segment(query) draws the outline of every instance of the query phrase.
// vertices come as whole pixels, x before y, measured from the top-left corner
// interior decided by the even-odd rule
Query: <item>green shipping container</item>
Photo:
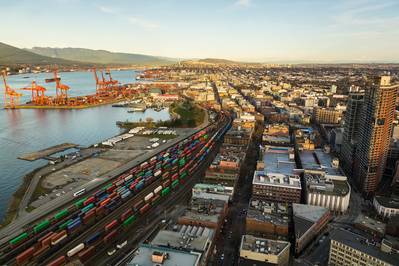
[[[135,176],[139,177],[144,175],[144,171],[142,171],[140,172]]]
[[[105,190],[107,189],[113,185],[114,184],[110,183],[108,184],[101,189]]]
[[[11,246],[12,245],[15,245],[19,243],[27,238],[28,238],[28,233],[24,233],[15,238],[10,241]]]
[[[67,226],[74,220],[71,219],[66,222],[60,225],[59,228],[61,230],[65,230],[63,229],[67,228]]]
[[[69,214],[69,213],[68,209],[65,209],[59,212],[60,213],[55,214],[54,218],[58,220],[59,219],[64,217]]]
[[[130,217],[126,219],[123,223],[123,226],[126,227],[133,223],[136,219],[136,216],[135,215],[131,215]]]
[[[181,180],[182,179],[186,177],[187,176],[187,172],[186,171],[184,172],[181,174],[180,175]]]
[[[179,180],[176,180],[172,182],[172,188],[174,188],[179,184]]]
[[[87,197],[86,197],[82,199],[76,202],[75,201],[75,205],[77,208],[81,208],[83,205],[83,204],[87,199]]]
[[[37,233],[41,231],[50,225],[50,222],[47,220],[46,220],[42,222],[41,223],[34,227],[34,229],[33,229],[35,233]]]
[[[167,187],[163,189],[161,193],[161,196],[164,196],[169,194],[170,192],[170,187]]]

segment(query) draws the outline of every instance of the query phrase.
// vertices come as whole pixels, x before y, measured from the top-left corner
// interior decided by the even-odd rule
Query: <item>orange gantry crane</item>
[[[43,87],[37,84],[36,81],[32,81],[31,87],[24,87],[19,90],[29,90],[32,92],[31,101],[33,103],[37,105],[43,105],[48,103],[47,98],[45,95],[46,88]]]
[[[20,93],[18,93],[7,84],[6,77],[6,73],[2,71],[2,75],[5,88],[4,95],[4,104],[5,108],[15,108],[18,104],[19,106],[19,98],[23,95]]]
[[[54,78],[52,79],[45,79],[46,83],[55,82],[56,84],[56,94],[55,103],[59,105],[68,105],[68,92],[70,89],[70,87],[66,85],[61,83],[61,79],[58,75],[58,69],[59,68],[55,67],[54,72]]]
[[[101,79],[100,81],[98,77],[96,68],[93,68],[92,70],[93,72],[96,84],[96,94],[97,96],[101,96],[106,90],[107,86],[105,82],[105,80],[103,74],[102,75],[102,82]]]

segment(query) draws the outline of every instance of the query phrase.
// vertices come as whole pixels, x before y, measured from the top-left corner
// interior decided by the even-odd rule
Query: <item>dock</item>
[[[57,145],[41,150],[37,151],[22,155],[23,156],[18,157],[18,159],[30,161],[33,161],[44,158],[56,153],[67,150],[69,149],[78,147],[79,145],[71,143],[64,143],[62,144]]]

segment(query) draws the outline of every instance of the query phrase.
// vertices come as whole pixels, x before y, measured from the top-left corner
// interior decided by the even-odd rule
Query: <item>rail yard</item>
[[[168,200],[171,191],[177,189],[189,180],[191,176],[214,147],[216,142],[230,125],[230,118],[224,114],[220,114],[218,120],[178,143],[162,151],[158,154],[119,175],[110,178],[107,184],[96,190],[86,191],[85,189],[75,192],[75,201],[70,205],[65,207],[35,223],[2,245],[1,263],[14,264],[36,263],[52,265],[59,265],[67,261],[72,261],[77,258],[83,262],[94,256],[102,247],[113,244],[115,240],[146,215],[162,201]]]

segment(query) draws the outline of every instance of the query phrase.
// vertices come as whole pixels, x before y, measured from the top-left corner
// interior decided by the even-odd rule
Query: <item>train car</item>
[[[125,182],[129,181],[129,180],[133,179],[133,175],[131,174],[126,177],[124,179]]]
[[[150,201],[150,200],[154,195],[154,193],[152,192],[150,193],[144,197],[144,201],[146,202]]]
[[[141,213],[139,214],[143,214],[147,212],[150,208],[150,204],[148,203],[145,205],[141,208],[140,208],[139,212]]]
[[[80,218],[75,219],[71,224],[68,224],[67,228],[68,232],[70,232],[74,231],[81,226],[81,222]]]
[[[173,181],[171,187],[172,185],[173,190],[174,189],[179,185],[179,180],[178,179]]]
[[[129,197],[130,197],[132,193],[130,192],[132,191],[128,190],[126,191],[121,195],[121,199],[124,200],[125,200]]]
[[[41,248],[35,249],[35,252],[33,254],[33,258],[35,258],[39,256],[44,254],[44,253],[50,249],[50,246],[48,245],[44,246],[39,247]]]
[[[144,204],[144,200],[140,200],[140,201],[135,204],[134,204],[133,208],[135,212],[139,210],[143,205]]]
[[[10,241],[9,243],[12,248],[15,247],[24,242],[29,238],[29,234],[26,232],[25,232],[21,234]]]
[[[116,188],[116,187],[113,183],[111,186],[107,188],[107,193],[111,194]]]
[[[31,259],[32,258],[35,251],[35,249],[34,247],[30,247],[18,255],[16,257],[16,263],[19,265],[21,265],[25,263]]]
[[[171,181],[169,180],[167,180],[162,183],[162,187],[164,187],[164,188],[169,186],[171,183]]]
[[[161,191],[161,195],[162,197],[168,195],[170,192],[170,188],[168,187],[166,187]]]
[[[106,233],[107,232],[108,232],[114,228],[118,225],[118,220],[116,219],[114,220],[108,224],[104,227]]]
[[[89,245],[93,244],[94,243],[100,239],[102,234],[101,232],[97,232],[95,233],[86,239],[84,242],[86,246]]]
[[[91,197],[89,197],[85,202],[84,200],[83,206],[86,206],[90,204],[95,202],[96,198],[93,196]]]
[[[101,207],[107,205],[111,200],[111,198],[108,198],[106,199],[100,203],[100,205]]]
[[[86,191],[86,190],[84,187],[83,189],[79,190],[75,192],[74,192],[73,196],[76,197],[83,195]]]
[[[177,180],[179,176],[179,174],[177,173],[173,175],[171,179],[173,181]]]
[[[155,195],[153,199],[152,197],[151,204],[153,205],[157,204],[161,198],[161,196],[159,195]]]
[[[161,170],[157,170],[154,174],[154,178],[155,176],[156,178],[160,176],[162,173],[162,171]]]
[[[49,266],[59,266],[64,265],[66,261],[66,257],[65,256],[61,256],[56,259],[52,261],[48,264],[46,265]]]
[[[33,228],[34,233],[36,234],[42,231],[50,225],[50,221],[48,220],[44,220]]]
[[[106,243],[110,242],[110,240],[116,236],[118,232],[116,228],[115,230],[114,230],[106,235],[103,239],[104,243]]]
[[[75,255],[79,252],[83,250],[85,248],[85,244],[83,243],[81,243],[79,244],[67,252],[67,256],[69,257],[73,257]]]
[[[54,217],[56,220],[59,220],[63,218],[69,214],[69,210],[67,208],[55,214]]]
[[[80,208],[84,205],[83,204],[87,199],[87,197],[86,197],[84,198],[83,198],[74,203],[74,205],[77,207],[75,208]]]
[[[95,209],[96,215],[96,216],[100,217],[98,216],[103,216],[105,213],[105,208],[104,206],[100,206]]]
[[[162,189],[162,186],[158,186],[158,187],[154,189],[154,194],[158,194]]]
[[[105,192],[106,194],[106,189],[102,189],[98,191],[97,191],[94,196],[96,198],[100,198]],[[111,185],[112,187],[112,184]]]
[[[51,240],[54,235],[56,235],[56,233],[55,233],[51,231],[52,232],[49,232],[45,235],[43,237],[39,238],[37,242],[41,244],[42,246],[46,246],[51,244]]]
[[[83,220],[83,224],[87,225],[88,224],[92,221],[94,220],[96,213],[96,209],[94,209],[90,210],[88,213],[87,212],[84,216],[82,220]]]
[[[127,218],[133,214],[133,210],[131,209],[126,210],[123,214],[122,214],[120,219],[121,219],[122,222],[126,220]]]
[[[136,220],[136,216],[134,215],[129,216],[124,222],[123,220],[123,227],[125,228],[129,226]]]
[[[81,262],[84,262],[91,258],[95,253],[95,247],[93,246],[91,246],[83,250],[78,253],[78,257]]]

